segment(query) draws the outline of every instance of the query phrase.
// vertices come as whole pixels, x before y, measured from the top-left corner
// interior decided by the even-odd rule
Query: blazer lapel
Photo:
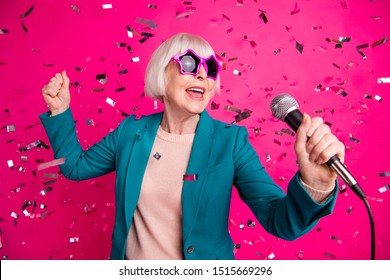
[[[196,219],[204,188],[204,184],[209,163],[209,159],[214,139],[212,136],[214,130],[213,125],[213,121],[206,111],[203,111],[201,115],[194,139],[190,157],[184,180],[182,192],[182,213],[183,243],[191,232]]]
[[[145,127],[137,131],[127,171],[125,185],[125,210],[126,228],[129,229],[133,218],[135,208],[138,202],[139,197],[144,174],[145,173],[146,167],[150,154],[157,132],[162,117],[162,113],[153,115],[151,119],[145,123]]]

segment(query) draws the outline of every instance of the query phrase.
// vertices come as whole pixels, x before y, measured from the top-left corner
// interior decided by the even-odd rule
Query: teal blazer
[[[228,231],[228,219],[231,200],[232,186],[235,186],[241,199],[247,204],[263,227],[272,234],[286,240],[293,240],[304,234],[314,227],[320,218],[331,213],[333,209],[337,192],[324,204],[317,204],[301,185],[297,174],[290,180],[286,194],[274,183],[261,164],[255,150],[249,142],[246,128],[213,120],[205,110],[201,115],[195,136],[186,175],[196,175],[196,180],[183,180],[182,197],[182,246],[185,259],[234,259],[233,249],[234,245]],[[133,116],[126,117],[118,127],[86,151],[81,148],[77,138],[71,110],[69,109],[63,113],[50,118],[48,112],[40,116],[56,158],[66,158],[65,164],[59,166],[63,175],[70,180],[83,180],[99,176],[116,170],[116,211],[112,242],[111,259],[124,259],[128,234],[139,197],[143,176],[163,113],[157,113],[137,119]]]

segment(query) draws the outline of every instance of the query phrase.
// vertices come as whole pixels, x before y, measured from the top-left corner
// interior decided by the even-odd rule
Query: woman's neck
[[[165,131],[169,133],[176,134],[191,134],[195,133],[200,117],[200,116],[201,115],[197,114],[182,116],[164,111],[161,123],[161,128]]]

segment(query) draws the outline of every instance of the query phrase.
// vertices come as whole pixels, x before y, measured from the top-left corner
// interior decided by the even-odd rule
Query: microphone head
[[[271,101],[270,108],[272,113],[274,117],[278,118],[280,120],[284,121],[286,116],[292,111],[299,109],[299,106],[297,102],[291,95],[287,94],[281,94],[274,97],[275,98]]]

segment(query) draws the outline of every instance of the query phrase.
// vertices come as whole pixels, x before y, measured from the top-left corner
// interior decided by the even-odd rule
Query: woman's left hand
[[[335,181],[337,174],[325,164],[332,156],[337,155],[342,163],[344,162],[345,150],[344,144],[340,142],[337,138],[331,131],[328,125],[324,124],[322,118],[316,117],[312,118],[308,115],[304,114],[302,122],[297,131],[297,136],[295,144],[295,150],[302,179],[306,184],[315,189],[325,191],[333,189],[335,185]]]

